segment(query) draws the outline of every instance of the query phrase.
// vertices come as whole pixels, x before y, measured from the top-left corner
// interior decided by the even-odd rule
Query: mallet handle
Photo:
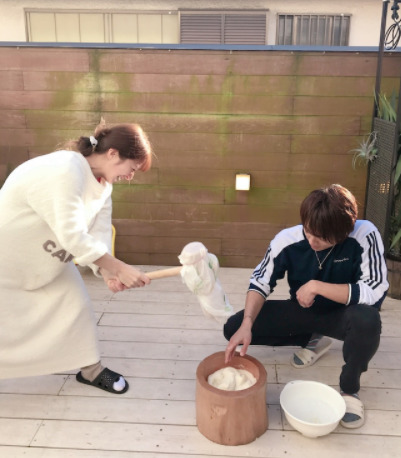
[[[151,280],[170,277],[175,276],[180,274],[182,267],[183,266],[178,266],[176,267],[158,270],[150,272],[145,272],[145,275],[149,277]]]

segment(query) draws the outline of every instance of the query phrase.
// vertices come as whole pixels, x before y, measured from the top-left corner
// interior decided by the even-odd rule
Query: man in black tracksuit
[[[341,422],[344,427],[359,428],[364,422],[364,408],[358,394],[361,374],[367,370],[369,362],[377,350],[380,342],[381,324],[379,311],[388,289],[387,274],[382,239],[377,229],[371,222],[357,219],[357,204],[351,192],[338,184],[314,191],[302,202],[300,211],[302,224],[282,231],[272,240],[265,256],[253,273],[247,295],[245,309],[229,319],[224,328],[224,333],[229,343],[226,350],[226,363],[230,360],[238,345],[242,344],[241,355],[245,354],[249,345],[292,346],[303,347],[294,354],[290,364],[298,368],[310,366],[331,347],[332,341],[327,336],[343,341],[343,355],[345,363],[340,376],[340,388],[347,406],[346,413]],[[289,300],[266,300],[276,285],[286,274],[289,286]]]

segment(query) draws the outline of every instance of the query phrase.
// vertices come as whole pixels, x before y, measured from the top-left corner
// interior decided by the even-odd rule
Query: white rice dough
[[[244,369],[237,369],[233,367],[226,367],[216,371],[208,376],[208,383],[214,387],[222,390],[231,391],[236,391],[245,389],[250,387],[256,383],[256,378],[248,371]]]

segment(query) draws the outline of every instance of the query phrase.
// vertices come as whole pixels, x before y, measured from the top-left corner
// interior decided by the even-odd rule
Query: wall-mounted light
[[[250,189],[250,175],[248,174],[236,174],[235,187],[236,190],[247,191],[251,190]]]

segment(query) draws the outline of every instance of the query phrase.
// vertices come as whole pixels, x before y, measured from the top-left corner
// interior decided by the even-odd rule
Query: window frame
[[[336,13],[277,13],[276,28],[276,45],[295,46],[349,46],[349,42],[351,25],[351,20],[352,14]],[[336,18],[347,19],[348,23],[346,22],[340,28],[340,44],[333,44],[335,30],[333,26],[330,36],[330,43],[317,44],[311,43],[307,45],[297,42],[298,28],[299,23],[305,18],[309,18],[309,31],[311,28],[312,18],[316,17],[319,22],[319,18],[326,18],[326,25],[329,18],[332,18],[332,24],[334,25]],[[291,44],[280,42],[280,37],[283,33],[285,42],[285,26],[282,32],[280,28],[280,19],[282,18],[286,19],[288,17],[292,17],[293,19],[291,30]],[[341,44],[343,33],[346,33],[345,40],[346,44]],[[347,29],[344,32],[343,28]]]

